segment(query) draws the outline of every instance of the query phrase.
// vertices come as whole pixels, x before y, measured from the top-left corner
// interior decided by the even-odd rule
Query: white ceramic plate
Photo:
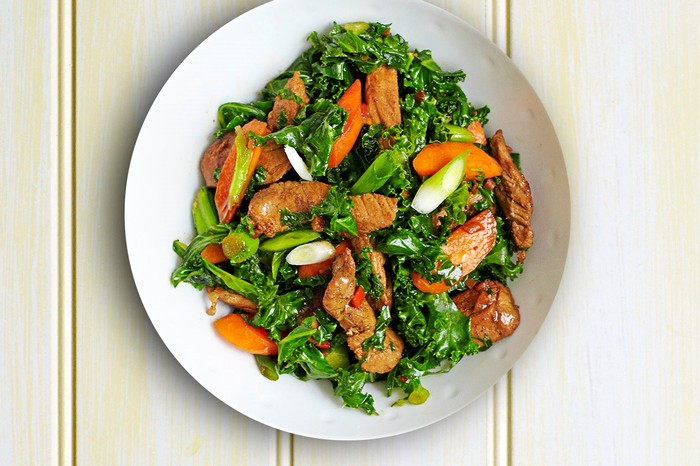
[[[262,423],[295,434],[324,439],[353,440],[380,438],[406,432],[434,423],[467,406],[508,371],[530,343],[547,314],[556,293],[564,265],[569,235],[570,208],[568,184],[562,153],[552,125],[537,95],[508,58],[493,44],[460,19],[432,5],[414,0],[356,0],[352,2],[321,0],[279,0],[261,6],[231,21],[198,46],[180,65],[161,90],[145,120],[136,143],[128,175],[125,204],[125,222],[127,246],[134,279],[145,308],[162,340],[181,364],[203,387],[234,409]],[[492,109],[487,135],[502,127],[508,143],[521,154],[524,171],[532,186],[535,205],[534,226],[536,242],[528,255],[525,272],[511,287],[523,317],[517,333],[480,355],[464,359],[449,373],[422,379],[432,396],[421,406],[390,407],[393,399],[385,398],[382,384],[368,388],[375,398],[379,416],[368,416],[358,410],[341,407],[328,382],[301,382],[288,375],[273,383],[260,375],[252,358],[223,341],[214,333],[204,294],[185,284],[173,289],[168,279],[178,260],[171,248],[173,239],[188,241],[194,236],[189,207],[201,181],[197,164],[215,129],[218,104],[229,101],[250,102],[265,83],[284,70],[307,45],[306,38],[311,31],[327,32],[333,22],[364,21],[392,23],[392,32],[402,35],[414,49],[431,49],[437,62],[446,70],[463,69],[468,74],[464,89],[474,105],[488,104]]]

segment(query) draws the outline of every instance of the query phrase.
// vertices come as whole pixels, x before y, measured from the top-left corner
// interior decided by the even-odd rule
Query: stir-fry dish
[[[507,285],[522,272],[527,250],[532,246],[532,199],[529,186],[501,130],[486,136],[488,107],[474,108],[459,85],[466,78],[463,71],[443,71],[428,50],[414,50],[385,23],[333,24],[328,34],[310,33],[309,46],[284,72],[267,83],[252,103],[225,103],[218,108],[219,129],[199,162],[203,181],[191,207],[196,234],[188,245],[178,240],[172,244],[181,261],[170,277],[174,286],[184,281],[208,293],[214,328],[224,340],[254,356],[262,375],[276,381],[281,373],[304,379],[327,379],[344,405],[376,414],[373,397],[365,391],[365,384],[383,380],[396,405],[425,403],[430,393],[420,382],[424,375],[446,372],[465,356],[477,354],[514,332],[520,321],[519,309]]]

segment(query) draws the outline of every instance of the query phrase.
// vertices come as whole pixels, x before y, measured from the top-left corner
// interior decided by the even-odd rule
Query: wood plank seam
[[[277,454],[276,456],[277,466],[294,466],[294,436],[291,434],[277,429],[277,438],[276,444]]]
[[[487,407],[488,411],[487,418],[489,426],[487,431],[488,465],[493,466],[512,466],[511,435],[512,430],[511,407],[512,376],[510,371],[493,386],[487,395]],[[510,0],[492,0],[491,5],[485,8],[487,17],[485,22],[487,34],[491,39],[506,55],[510,56],[510,38],[511,34],[510,23]]]
[[[52,152],[55,166],[54,179],[56,192],[54,208],[56,225],[57,271],[55,281],[56,288],[55,297],[56,341],[53,365],[55,369],[54,399],[55,403],[53,427],[56,429],[52,462],[61,466],[76,465],[75,451],[76,439],[75,359],[76,355],[75,338],[75,298],[76,294],[75,271],[75,118],[75,2],[71,0],[57,0],[52,6],[52,23],[55,46],[52,50]]]

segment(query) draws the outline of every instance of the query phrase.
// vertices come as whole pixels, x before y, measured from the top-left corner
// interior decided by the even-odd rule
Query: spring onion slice
[[[293,147],[285,145],[284,148],[285,153],[292,167],[302,180],[308,181],[312,181],[313,179],[306,164],[298,153]]]
[[[320,237],[320,233],[310,230],[294,230],[296,231],[285,232],[281,233],[270,239],[263,242],[259,245],[259,249],[263,251],[276,252],[287,250],[292,248],[315,240]]]
[[[287,254],[286,259],[289,264],[294,266],[313,264],[325,261],[333,257],[335,253],[335,248],[329,241],[321,240],[301,245],[293,249]]]
[[[468,151],[465,151],[457,156],[424,182],[419,188],[411,204],[414,209],[420,213],[425,214],[429,213],[436,209],[446,198],[458,188],[464,176]]]

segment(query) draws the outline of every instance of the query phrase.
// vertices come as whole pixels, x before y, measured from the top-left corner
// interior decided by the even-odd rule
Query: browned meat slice
[[[204,152],[200,161],[200,170],[204,178],[205,183],[207,187],[214,187],[218,184],[214,176],[215,172],[223,167],[225,161],[234,146],[234,142],[236,135],[236,131],[232,131],[225,134],[211,143],[209,147]]]
[[[264,146],[257,165],[264,168],[266,173],[266,178],[262,184],[265,185],[276,182],[280,179],[291,169],[291,165],[284,151],[284,146],[276,143],[274,141],[270,141]]]
[[[382,65],[367,75],[365,86],[365,98],[371,123],[374,124],[383,124],[387,127],[393,126],[401,123],[401,118],[397,71],[384,65]]]
[[[323,217],[314,217],[311,221],[310,225],[312,230],[320,233],[324,230],[326,223]]]
[[[313,206],[320,204],[327,195],[330,188],[329,184],[313,181],[291,181],[275,183],[256,193],[250,201],[248,213],[253,223],[256,235],[262,234],[271,237],[280,232],[287,230],[287,226],[282,224],[280,217],[281,210],[286,210],[297,213],[309,213]],[[354,196],[354,206],[351,212],[356,221],[359,235],[366,234],[391,225],[397,213],[397,199],[373,193]],[[314,229],[322,228],[323,223],[317,221],[312,225]]]
[[[348,347],[352,350],[358,360],[363,361],[361,367],[368,372],[383,373],[389,372],[400,360],[403,349],[403,343],[393,330],[388,328],[385,335],[383,351],[372,347],[369,352],[364,351],[362,347],[363,343],[374,334],[377,320],[374,311],[366,300],[357,308],[348,305],[355,291],[356,286],[355,275],[355,264],[349,248],[335,258],[333,265],[333,274],[324,294],[322,303],[325,310],[338,321],[340,326],[346,331]]]
[[[355,275],[356,267],[350,251],[347,249],[333,260],[332,277],[325,291],[322,302],[323,308],[343,326],[342,320],[347,306],[351,299],[356,289],[356,284]]]
[[[398,199],[374,193],[369,193],[353,197],[354,206],[351,211],[357,225],[358,235],[364,235],[377,230],[391,226],[398,211]]]
[[[270,130],[275,131],[280,127],[291,124],[301,107],[309,103],[309,99],[306,92],[304,83],[300,76],[299,72],[295,71],[292,76],[287,82],[284,87],[293,93],[301,102],[300,104],[296,99],[289,99],[277,96],[273,105],[273,108],[268,115],[267,123]],[[283,122],[286,124],[281,124]]]
[[[283,182],[275,183],[255,193],[249,203],[248,214],[254,226],[256,236],[263,234],[270,237],[289,228],[281,222],[280,213],[283,209],[291,212],[302,213],[309,213],[312,207],[319,204],[327,195],[330,186],[324,183],[312,181],[300,181],[296,182]]]
[[[504,213],[507,222],[511,230],[514,243],[519,250],[518,256],[520,263],[525,259],[526,251],[533,243],[534,234],[531,225],[531,220],[533,209],[533,202],[529,184],[512,159],[501,130],[498,130],[491,139],[492,154],[502,167],[501,183],[496,186],[495,193],[497,201]]]
[[[384,254],[375,250],[374,246],[367,235],[359,235],[351,240],[351,245],[352,249],[356,254],[360,254],[364,248],[369,248],[368,256],[372,264],[373,273],[379,276],[379,280],[384,290],[382,295],[378,300],[367,295],[367,300],[374,310],[379,310],[384,306],[392,307],[393,293],[391,282],[387,275],[385,265],[386,259]]]
[[[361,367],[364,371],[382,374],[390,372],[398,363],[401,359],[404,343],[391,327],[386,329],[384,341],[384,345],[382,349],[371,347],[368,352],[363,349],[363,344],[365,340],[373,335],[376,324],[376,318],[373,310],[367,301],[363,301],[359,308],[348,307],[346,313],[349,316],[362,316],[358,320],[364,324],[368,324],[371,318],[373,321],[371,330],[360,331],[362,327],[357,327],[357,334],[354,328],[346,329],[348,336],[348,346],[358,360],[362,362]]]
[[[219,300],[236,308],[249,313],[254,313],[258,311],[258,307],[255,303],[240,295],[234,292],[221,287],[206,287],[206,291],[211,303],[211,305],[207,312],[208,314],[213,315],[216,313],[216,307]]]
[[[514,300],[508,287],[497,281],[486,281],[478,284],[471,289],[456,295],[453,299],[460,311],[471,319],[471,333],[479,345],[483,346],[482,340],[489,339],[494,342],[511,335],[519,325],[520,319],[519,309]]]

